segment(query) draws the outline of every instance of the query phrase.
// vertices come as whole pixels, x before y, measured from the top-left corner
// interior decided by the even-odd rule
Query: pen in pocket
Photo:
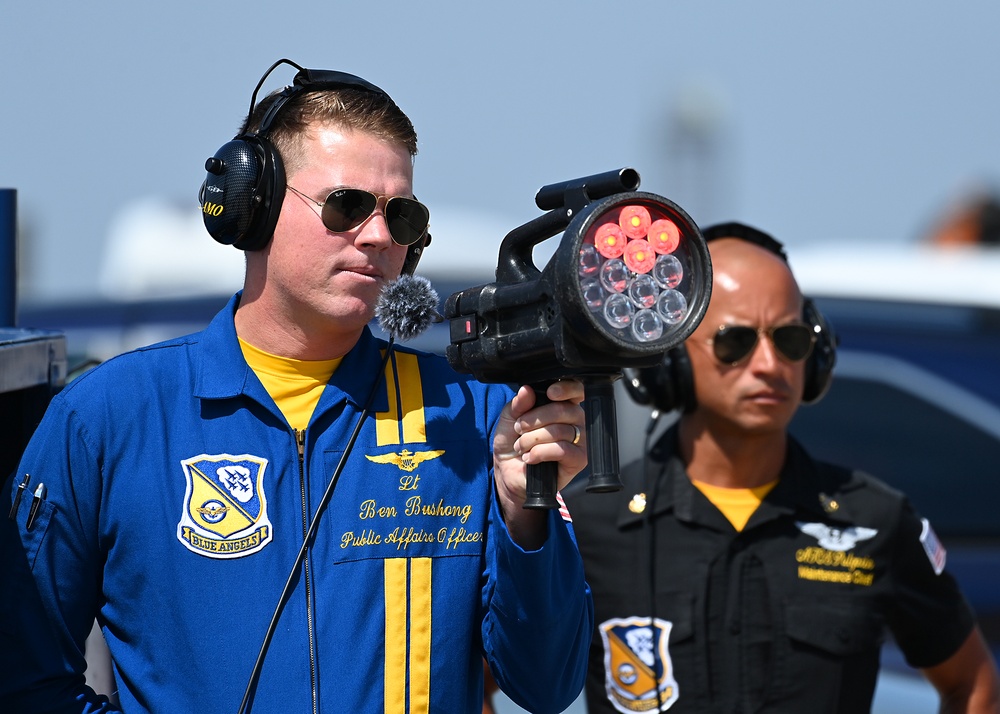
[[[26,527],[29,531],[32,528],[36,519],[41,503],[46,498],[46,488],[43,483],[39,483],[34,493],[28,515]]]
[[[13,498],[13,502],[8,516],[9,520],[14,520],[20,503],[22,499],[22,495],[30,481],[31,477],[30,474],[26,474],[18,487]]]

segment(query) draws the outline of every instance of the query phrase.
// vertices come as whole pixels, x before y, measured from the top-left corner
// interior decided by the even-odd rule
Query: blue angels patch
[[[263,488],[263,480],[267,464],[267,459],[245,454],[237,456],[227,454],[215,455],[204,454],[181,461],[187,483],[183,509],[177,532],[178,540],[191,551],[208,557],[224,559],[242,557],[260,551],[272,538],[272,527],[268,517],[266,499]]]
[[[599,625],[604,648],[605,682],[609,700],[617,710],[624,714],[655,711],[666,711],[678,699],[678,690],[668,649],[669,634],[672,628],[671,622],[658,619],[651,621],[649,617],[612,618]]]

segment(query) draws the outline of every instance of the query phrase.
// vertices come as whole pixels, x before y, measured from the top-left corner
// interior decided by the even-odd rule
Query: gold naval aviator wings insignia
[[[416,469],[419,464],[439,457],[445,453],[445,450],[431,450],[419,452],[412,452],[408,449],[404,449],[400,452],[375,456],[365,455],[367,459],[373,462],[382,464],[389,463],[394,464],[403,471],[410,472]]]

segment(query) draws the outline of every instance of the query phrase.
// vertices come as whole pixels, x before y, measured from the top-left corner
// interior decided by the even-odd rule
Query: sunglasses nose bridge
[[[369,218],[372,216],[379,215],[383,218],[383,221],[387,221],[386,212],[386,208],[390,197],[386,196],[376,196],[376,203]]]
[[[758,328],[756,341],[751,350],[749,357],[751,362],[756,362],[760,360],[765,365],[769,367],[777,363],[781,357],[774,339],[774,334],[773,329]]]
[[[357,227],[359,231],[359,237],[363,235],[367,238],[372,239],[371,233],[373,230],[378,237],[380,243],[385,243],[388,245],[392,245],[396,243],[391,233],[387,217],[385,211],[385,197],[379,197],[375,207],[369,215],[365,217]]]

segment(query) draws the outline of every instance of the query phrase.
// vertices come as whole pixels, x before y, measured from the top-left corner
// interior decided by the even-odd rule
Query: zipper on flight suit
[[[316,675],[314,617],[312,605],[309,559],[308,553],[303,560],[306,605],[309,646],[310,676],[312,707],[313,714],[318,714],[318,704]],[[302,510],[302,534],[304,540],[308,534],[309,520],[305,475],[304,453],[305,445],[305,430],[293,429],[294,433],[298,456],[299,476]]]

